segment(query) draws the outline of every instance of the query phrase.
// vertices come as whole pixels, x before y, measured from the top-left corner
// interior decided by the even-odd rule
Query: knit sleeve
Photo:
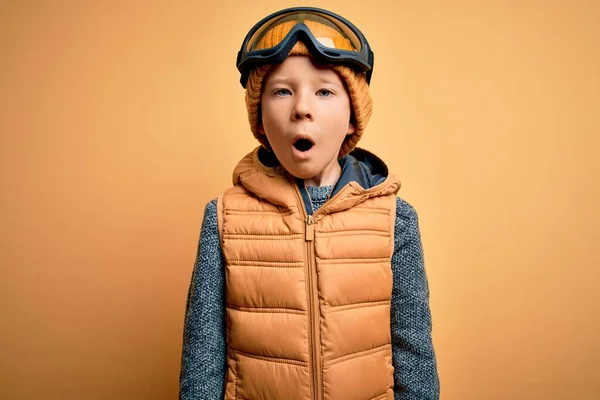
[[[222,399],[224,395],[224,385],[226,366],[226,347],[224,314],[225,306],[225,285],[223,261],[217,224],[217,218],[216,199],[206,205],[195,264],[187,298],[184,327],[179,392],[179,400],[201,400]]]
[[[429,303],[429,290],[425,267],[417,213],[413,207],[398,197],[395,224],[395,244],[392,259],[393,285],[391,307],[391,329],[395,387],[394,392],[395,400],[439,400],[439,382],[435,354],[431,337],[432,324]]]

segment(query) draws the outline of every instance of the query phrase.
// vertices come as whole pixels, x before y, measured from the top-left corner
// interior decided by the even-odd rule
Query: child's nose
[[[311,105],[309,96],[304,95],[299,93],[296,97],[296,102],[292,113],[293,119],[297,121],[304,119],[312,119]]]
[[[308,119],[312,119],[312,117],[310,113],[296,112],[294,115],[294,119],[298,121],[299,120]]]

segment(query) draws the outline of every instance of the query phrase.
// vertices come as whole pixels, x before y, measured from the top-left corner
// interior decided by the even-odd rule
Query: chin
[[[296,166],[293,166],[293,168],[287,168],[286,166],[286,170],[292,175],[297,178],[305,180],[310,179],[316,176],[320,173],[318,169],[319,168],[314,168],[314,166],[311,168],[304,168]]]

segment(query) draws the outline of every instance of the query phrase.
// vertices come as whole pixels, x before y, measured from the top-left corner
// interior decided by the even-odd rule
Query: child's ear
[[[347,136],[354,134],[356,130],[355,124],[351,121],[348,126]]]

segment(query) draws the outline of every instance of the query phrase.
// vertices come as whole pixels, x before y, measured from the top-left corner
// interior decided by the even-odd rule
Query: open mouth
[[[298,139],[294,141],[293,146],[298,150],[302,152],[305,152],[311,149],[314,145],[314,144],[310,139],[304,138],[298,138]]]

